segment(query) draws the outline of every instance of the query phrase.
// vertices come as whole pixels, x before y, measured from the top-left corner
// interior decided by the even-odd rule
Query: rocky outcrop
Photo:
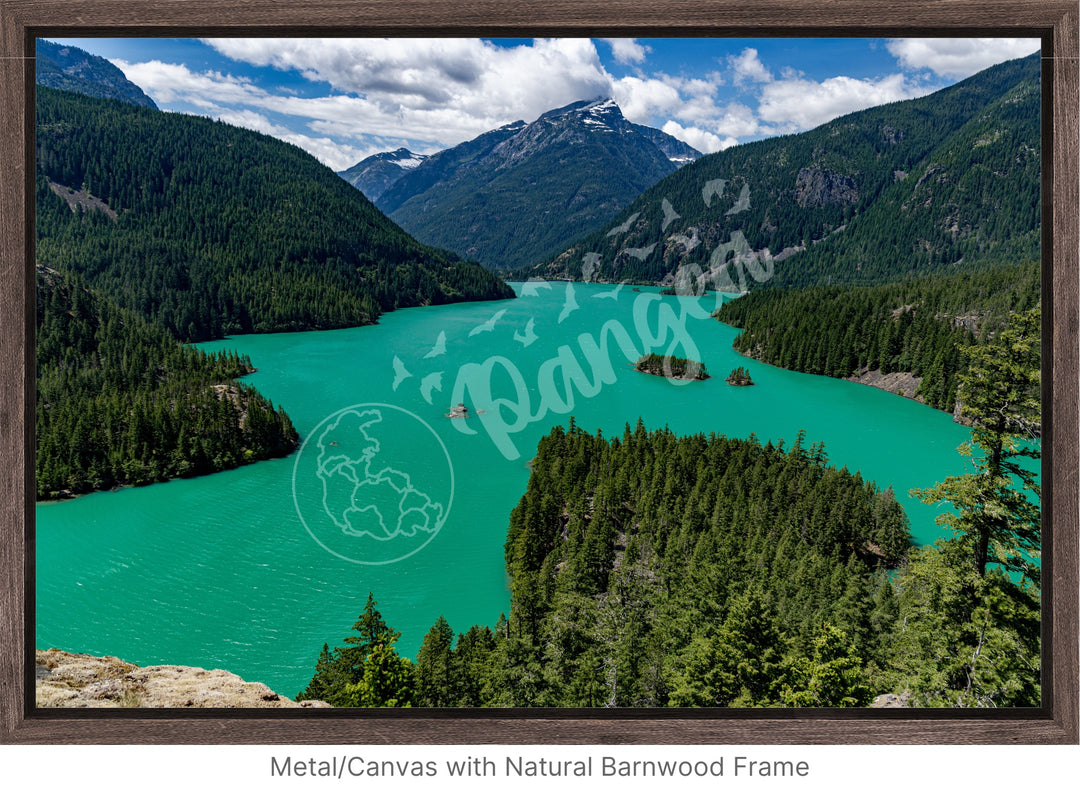
[[[50,180],[47,184],[53,193],[65,200],[72,212],[77,212],[81,209],[87,213],[97,211],[103,213],[114,222],[118,221],[119,214],[102,200],[93,196],[84,189],[76,190],[62,185]]]
[[[799,207],[821,207],[832,204],[848,205],[856,203],[859,197],[858,187],[853,179],[830,170],[817,167],[806,167],[799,170],[796,181],[795,198]]]
[[[247,682],[228,671],[169,665],[141,667],[114,657],[99,657],[50,649],[36,651],[36,706],[40,708],[104,708],[108,707],[177,708],[280,708],[331,707],[319,701],[294,702],[263,684]]]
[[[924,401],[918,394],[921,378],[909,372],[895,372],[884,374],[879,370],[862,370],[856,375],[844,379],[857,383],[874,387],[905,397]]]
[[[869,706],[873,708],[904,708],[911,707],[912,694],[908,692],[898,694],[885,694],[877,696]]]

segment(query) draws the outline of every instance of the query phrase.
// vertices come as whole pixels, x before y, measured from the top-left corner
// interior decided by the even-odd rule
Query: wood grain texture
[[[1069,3],[1059,0],[896,0],[886,3],[857,0],[732,0],[525,0],[462,0],[444,4],[429,0],[397,0],[393,3],[364,0],[236,0],[227,3],[220,0],[134,0],[5,0],[18,24],[53,33],[114,34],[177,35],[254,31],[267,35],[348,35],[412,33],[422,35],[513,34],[536,35],[593,35],[622,32],[736,36],[765,31],[773,35],[893,35],[934,32],[1000,34],[1021,31],[1050,32]]]
[[[1050,409],[1049,469],[1050,480],[1044,488],[1045,516],[1049,524],[1049,546],[1044,546],[1044,557],[1049,553],[1049,563],[1044,565],[1044,610],[1043,622],[1045,703],[1054,708],[1054,719],[1076,739],[1078,724],[1077,698],[1080,694],[1080,679],[1076,659],[1080,595],[1078,591],[1080,480],[1078,461],[1080,378],[1077,367],[1080,344],[1080,245],[1080,167],[1080,117],[1076,108],[1080,91],[1080,62],[1077,58],[1078,20],[1075,11],[1058,25],[1048,41],[1051,59],[1044,61],[1044,120],[1043,143],[1044,177],[1043,221],[1044,306],[1051,309],[1050,325],[1044,327],[1044,364],[1049,363],[1051,376],[1043,406]]]
[[[32,85],[30,63],[18,57],[25,46],[25,32],[12,22],[7,7],[0,6],[0,129],[0,235],[0,742],[8,738],[28,708],[27,672],[32,660],[27,634],[32,618],[27,591],[33,572],[27,556],[32,528],[33,505],[28,480],[31,474],[33,413],[27,414],[33,398],[32,344],[34,307],[32,301],[32,190],[31,160],[27,143],[32,131],[32,116],[27,90]]]
[[[838,0],[659,0],[558,0],[537,2],[401,0],[390,3],[359,0],[186,0],[0,0],[0,311],[0,743],[244,743],[255,744],[448,743],[587,744],[653,743],[773,744],[777,743],[1078,744],[1078,529],[1080,525],[1078,306],[1080,302],[1080,210],[1078,156],[1080,151],[1078,10],[1076,0],[900,0],[882,4]],[[393,711],[229,712],[197,711],[45,711],[32,708],[33,590],[33,267],[32,120],[33,76],[30,43],[35,36],[152,35],[448,35],[899,36],[930,34],[1042,36],[1044,48],[1044,363],[1047,430],[1044,446],[1045,584],[1043,709],[968,713],[891,710],[732,712]]]

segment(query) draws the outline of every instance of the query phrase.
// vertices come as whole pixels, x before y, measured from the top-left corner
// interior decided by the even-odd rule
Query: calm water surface
[[[508,517],[527,485],[529,461],[542,434],[573,416],[579,427],[615,436],[640,417],[648,427],[792,442],[802,428],[809,442],[824,441],[830,460],[894,490],[909,513],[914,541],[929,544],[941,534],[933,519],[940,511],[908,498],[909,488],[927,486],[966,467],[955,448],[968,437],[949,415],[869,387],[787,371],[748,360],[731,349],[736,330],[703,317],[716,301],[657,296],[656,289],[625,287],[612,297],[608,285],[529,285],[516,300],[395,311],[373,326],[349,330],[238,337],[204,346],[248,353],[258,371],[246,379],[286,409],[305,442],[305,454],[202,478],[92,495],[37,507],[37,645],[120,657],[140,664],[173,663],[227,669],[292,696],[307,684],[323,642],[340,644],[372,591],[387,622],[402,633],[399,650],[413,657],[430,625],[442,614],[458,633],[477,623],[491,625],[510,607],[502,553]],[[334,537],[349,544],[327,513],[320,526],[315,434],[324,420],[351,405],[381,403],[413,413],[433,429],[446,447],[453,478],[453,500],[438,534],[417,553],[388,564],[360,564],[334,555]],[[432,500],[445,503],[447,460],[433,435],[406,414],[397,414],[401,436],[386,413],[379,456]],[[676,354],[703,360],[715,380],[676,383],[632,371],[630,347],[660,351],[677,342]],[[721,379],[739,364],[750,369],[756,386],[734,389]],[[446,418],[449,406],[460,399],[474,411],[465,421]],[[580,368],[575,391],[565,388],[575,363]],[[322,454],[333,455],[339,442],[324,440]],[[294,477],[304,486],[294,501]]]

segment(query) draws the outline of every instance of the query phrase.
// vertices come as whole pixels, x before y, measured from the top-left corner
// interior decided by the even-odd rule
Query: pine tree
[[[411,707],[414,696],[414,671],[412,661],[398,655],[393,645],[399,634],[392,632],[385,632],[377,635],[370,645],[370,651],[364,660],[362,677],[358,683],[349,684],[342,692],[343,700],[340,706],[373,707]]]
[[[453,638],[453,630],[444,617],[441,615],[425,636],[417,656],[415,677],[416,681],[415,705],[427,707],[442,707],[451,705],[457,692],[455,674],[454,654],[452,650]]]
[[[393,646],[401,635],[384,622],[370,591],[363,612],[351,628],[359,634],[346,637],[343,642],[348,646],[336,648],[331,652],[325,643],[317,662],[314,676],[306,689],[299,695],[298,699],[320,699],[336,706],[407,706],[413,703],[413,663],[398,655]]]
[[[970,362],[959,391],[961,413],[972,422],[971,441],[961,446],[960,453],[971,460],[976,472],[948,478],[931,488],[911,492],[927,504],[949,501],[957,511],[939,516],[939,523],[953,530],[970,550],[974,571],[983,577],[991,563],[1038,582],[1040,547],[1039,485],[1032,470],[1023,466],[1024,459],[1040,457],[1037,445],[1041,430],[1040,403],[1040,313],[1038,307],[1023,314],[1012,314],[1010,325],[987,343],[964,348]]]
[[[856,653],[854,645],[843,631],[833,625],[825,624],[815,640],[813,658],[798,657],[792,665],[790,682],[781,691],[782,705],[789,707],[858,707],[867,705],[872,694],[863,677],[863,663]]]
[[[966,707],[1039,704],[1039,682],[1040,488],[1033,471],[1023,465],[1024,459],[1037,457],[1040,432],[1040,315],[1038,308],[1011,317],[1009,326],[986,343],[968,348],[969,365],[959,389],[961,411],[972,423],[971,440],[959,449],[976,467],[973,473],[949,477],[932,488],[912,492],[927,503],[947,501],[956,509],[939,517],[939,523],[956,533],[953,538],[937,541],[936,548],[916,556],[897,578],[901,617],[906,621],[897,636],[896,658],[899,672],[914,675],[908,681],[920,703]]]

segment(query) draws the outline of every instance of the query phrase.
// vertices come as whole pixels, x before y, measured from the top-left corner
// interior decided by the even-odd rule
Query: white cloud
[[[750,81],[760,83],[771,81],[772,76],[759,59],[758,52],[755,48],[746,48],[737,56],[728,56],[728,63],[735,74],[735,81],[740,84]]]
[[[133,64],[118,60],[114,62],[127,78],[137,84],[160,104],[176,103],[189,105],[216,119],[271,135],[298,145],[336,170],[344,169],[376,151],[341,143],[340,138],[348,139],[355,135],[355,120],[364,112],[363,101],[342,96],[318,98],[283,97],[271,94],[244,79],[211,71],[196,74],[184,66],[153,61]],[[275,112],[310,120],[312,131],[330,134],[330,130],[319,130],[317,125],[339,123],[342,127],[335,134],[349,133],[337,139],[312,137],[272,122],[267,116],[253,109]],[[402,133],[399,125],[391,125],[387,135],[400,137]]]
[[[228,110],[217,114],[215,118],[226,123],[263,133],[293,144],[303,149],[334,170],[339,172],[380,150],[377,148],[359,148],[343,145],[329,138],[316,138],[297,133],[287,128],[273,123],[265,116],[249,110]]]
[[[639,64],[644,62],[648,53],[652,50],[647,46],[638,43],[636,39],[629,38],[610,38],[604,40],[611,48],[616,61],[622,64]]]
[[[947,39],[891,39],[885,46],[903,67],[910,69],[929,69],[942,77],[953,79],[965,78],[981,70],[1000,62],[1029,55],[1040,48],[1040,41],[1036,39],[995,38]]]
[[[267,96],[265,92],[244,79],[211,71],[196,74],[183,65],[164,63],[156,60],[139,63],[130,63],[116,58],[112,63],[122,71],[128,79],[139,86],[159,103],[186,102],[202,107],[210,107],[220,103],[248,103],[255,98]]]
[[[744,137],[756,135],[763,132],[758,120],[750,108],[738,102],[732,102],[723,108],[722,112],[715,122],[715,129],[720,133],[732,137]]]
[[[413,136],[451,145],[517,119],[530,121],[552,108],[610,93],[612,78],[603,68],[593,42],[586,39],[539,39],[528,45],[505,49],[479,39],[212,39],[205,42],[229,57],[255,65],[298,71],[309,80],[328,83],[334,90],[361,98],[376,118],[356,117],[358,130],[372,124],[386,129],[394,119],[399,129],[410,128]]]
[[[536,39],[530,44],[506,49],[478,39],[434,40],[309,40],[219,39],[205,41],[224,55],[257,66],[299,71],[309,80],[324,82],[343,94],[322,98],[271,96],[248,98],[259,109],[305,118],[311,131],[335,138],[381,137],[451,146],[518,119],[531,121],[545,111],[582,99],[612,95],[629,120],[648,125],[657,119],[677,120],[682,133],[712,151],[733,142],[731,136],[748,135],[758,128],[746,106],[717,107],[716,88],[722,81],[716,72],[699,79],[665,75],[614,77],[603,68],[593,41],[580,39]],[[643,57],[648,50],[634,40],[613,40],[615,55]]]
[[[930,88],[908,83],[903,75],[895,74],[876,80],[866,80],[840,76],[818,82],[792,77],[770,83],[763,87],[758,110],[759,117],[764,121],[777,124],[780,130],[790,132],[812,128],[844,114],[873,106],[924,95],[930,92]]]
[[[544,112],[579,100],[611,95],[629,120],[642,124],[665,124],[663,129],[703,151],[714,151],[750,137],[805,130],[851,111],[927,93],[930,89],[900,74],[868,79],[839,76],[818,82],[789,67],[768,69],[753,47],[727,59],[729,80],[758,96],[756,112],[748,98],[739,103],[718,94],[725,81],[718,71],[687,77],[635,70],[636,74],[617,78],[606,71],[592,39],[539,39],[514,47],[502,47],[480,39],[209,39],[204,42],[236,62],[293,72],[328,89],[316,98],[285,90],[268,90],[246,78],[215,71],[196,72],[181,64],[114,62],[164,108],[171,105],[244,124],[296,143],[335,168],[348,167],[341,159],[366,157],[378,141],[427,152],[449,147],[515,120],[531,121]],[[978,41],[899,39],[888,42],[889,51],[904,65],[941,74],[960,69],[975,71],[974,55],[988,49]],[[650,50],[635,39],[605,40],[618,61],[641,64]],[[993,57],[979,56],[986,62],[1022,54],[1038,45],[1035,40],[994,40]]]
[[[631,76],[627,76],[617,81],[612,87],[612,94],[627,119],[640,123],[646,122],[653,117],[672,114],[682,106],[683,100],[678,88],[669,81],[653,78],[648,79]]]
[[[670,120],[662,126],[663,132],[680,140],[706,154],[716,152],[735,145],[739,143],[735,137],[727,136],[722,138],[714,133],[693,126],[685,127],[674,121]]]

